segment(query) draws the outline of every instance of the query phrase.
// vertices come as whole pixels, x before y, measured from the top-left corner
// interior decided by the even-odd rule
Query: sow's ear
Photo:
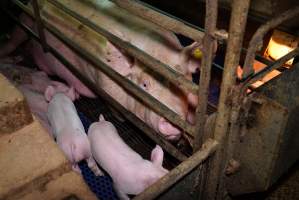
[[[101,113],[99,117],[99,122],[104,121],[105,121],[105,119],[103,115]]]
[[[45,91],[45,95],[44,93],[45,98],[47,101],[51,101],[52,98],[56,92],[53,86],[48,86]]]
[[[201,60],[203,55],[203,46],[202,42],[194,42],[190,45],[185,47],[184,48],[181,53],[183,58],[182,65],[186,67],[185,68],[184,71],[185,75],[191,74],[196,72],[196,70],[200,69]],[[214,41],[213,49],[213,53],[215,54],[217,50],[217,41]]]
[[[66,96],[68,96],[73,102],[76,98],[76,93],[74,87],[69,87],[71,88],[67,91]]]
[[[157,146],[152,150],[151,155],[151,161],[157,166],[162,166],[163,161],[164,153],[162,149],[159,145],[155,145]]]

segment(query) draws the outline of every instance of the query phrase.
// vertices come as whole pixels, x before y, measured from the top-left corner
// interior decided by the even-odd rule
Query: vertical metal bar
[[[42,46],[43,47],[43,51],[46,52],[48,51],[48,47],[44,31],[44,27],[42,22],[39,10],[38,1],[36,0],[32,0],[32,4],[34,11],[34,13],[36,21],[39,37],[40,37]]]
[[[230,120],[230,116],[232,107],[231,107],[234,88],[236,84],[236,70],[239,62],[241,49],[242,45],[244,32],[246,23],[250,0],[234,0],[232,6],[232,12],[230,21],[229,34],[227,49],[225,60],[223,79],[217,114],[214,134],[214,138],[219,142],[220,146],[219,150],[217,151],[211,159],[209,171],[205,188],[205,192],[204,199],[223,199],[224,189],[224,169],[227,162],[226,153],[226,145],[228,134]]]
[[[217,0],[206,0],[206,10],[205,27],[206,31],[203,39],[203,43],[204,55],[202,59],[202,65],[200,73],[200,79],[198,95],[198,105],[196,111],[196,122],[194,130],[194,143],[193,145],[194,151],[197,151],[200,147],[202,143],[202,137],[204,133],[204,125],[206,120],[206,116],[208,96],[210,79],[211,69],[213,56],[214,46],[215,39],[214,36],[216,29],[218,9],[218,4]]]

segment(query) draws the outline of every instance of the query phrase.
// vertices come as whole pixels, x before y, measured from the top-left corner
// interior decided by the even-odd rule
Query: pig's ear
[[[203,46],[202,42],[194,42],[190,45],[185,47],[184,48],[181,53],[183,58],[183,60],[182,64],[185,68],[184,71],[185,75],[193,73],[197,72],[195,71],[199,69],[200,69],[201,60],[203,55]],[[214,46],[213,53],[215,54],[217,50],[217,45],[218,47],[217,41],[214,41]]]
[[[79,99],[80,98],[80,94],[79,93],[75,91],[75,99]]]
[[[132,73],[130,73],[125,76],[125,77],[130,80],[132,80]]]
[[[103,115],[101,114],[100,113],[99,119],[100,123],[101,121],[105,121],[105,119]]]
[[[151,160],[153,163],[154,164],[157,166],[162,166],[163,161],[164,153],[162,149],[159,145],[155,145],[157,146],[152,150],[151,155]]]
[[[44,95],[47,101],[51,101],[51,100],[55,93],[55,90],[53,86],[48,86],[45,91],[45,94]]]
[[[66,95],[73,101],[76,99],[76,93],[74,87],[69,87],[71,88],[67,91]]]
[[[194,54],[193,52],[197,50],[194,50],[200,47],[200,44],[197,42],[195,42],[190,45],[185,47],[184,47],[180,54],[181,56],[181,65],[180,65],[182,69],[181,70],[185,75],[189,75],[195,72],[200,66],[200,59],[196,59],[193,55]]]

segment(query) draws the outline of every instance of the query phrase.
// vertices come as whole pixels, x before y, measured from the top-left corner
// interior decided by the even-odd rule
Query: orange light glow
[[[273,34],[270,40],[267,48],[265,52],[265,56],[273,59],[276,60],[280,58],[293,50],[298,46],[298,40],[293,36],[289,34],[276,30],[274,30]],[[293,59],[290,60],[285,63],[288,65],[292,65],[293,61]]]
[[[255,82],[250,86],[253,88],[257,88],[264,84],[265,83],[269,81],[280,74],[282,73],[277,70],[274,70],[265,75],[262,79]],[[256,60],[254,60],[253,66],[255,74],[266,67],[266,65]],[[237,71],[237,75],[240,79],[242,76],[243,71],[242,68],[239,66],[238,66]]]

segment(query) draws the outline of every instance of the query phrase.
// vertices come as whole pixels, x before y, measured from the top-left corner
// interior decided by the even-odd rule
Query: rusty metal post
[[[35,17],[37,26],[38,32],[41,42],[42,48],[43,46],[43,51],[46,52],[48,51],[48,46],[45,35],[44,31],[44,27],[42,22],[39,10],[38,1],[36,0],[32,0],[32,3]]]
[[[217,0],[206,0],[206,11],[205,26],[206,32],[203,41],[203,49],[204,49],[201,68],[200,71],[200,79],[198,95],[198,105],[196,109],[196,122],[194,130],[194,141],[193,146],[194,152],[198,150],[203,142],[202,137],[204,134],[204,127],[206,119],[207,104],[208,98],[210,79],[211,73],[212,59],[213,61],[214,44],[215,40],[214,36],[216,28],[217,20],[218,8],[218,4]]]
[[[200,150],[194,154],[171,171],[148,188],[143,192],[134,198],[134,200],[154,199],[170,187],[181,179],[196,167],[206,160],[211,154],[215,152],[218,146],[218,142],[214,140],[210,139],[208,139],[202,146],[201,150]]]
[[[228,43],[226,52],[222,85],[221,86],[221,91],[218,108],[214,133],[214,139],[218,141],[220,145],[219,149],[214,155],[211,159],[210,166],[207,176],[207,181],[204,189],[205,193],[204,195],[204,199],[222,199],[224,192],[224,169],[227,162],[226,154],[227,148],[227,137],[229,133],[229,129],[230,117],[232,107],[231,107],[234,88],[236,84],[236,70],[239,63],[240,55],[243,39],[244,32],[246,23],[250,0],[234,0],[232,4],[232,10],[230,22]]]
[[[295,7],[286,11],[277,17],[269,21],[265,24],[258,28],[258,29],[253,36],[249,44],[249,47],[247,52],[245,61],[244,65],[242,78],[243,80],[247,78],[254,73],[253,66],[252,68],[254,60],[256,51],[262,47],[263,38],[268,31],[277,26],[283,22],[296,16],[299,15],[299,5]]]

